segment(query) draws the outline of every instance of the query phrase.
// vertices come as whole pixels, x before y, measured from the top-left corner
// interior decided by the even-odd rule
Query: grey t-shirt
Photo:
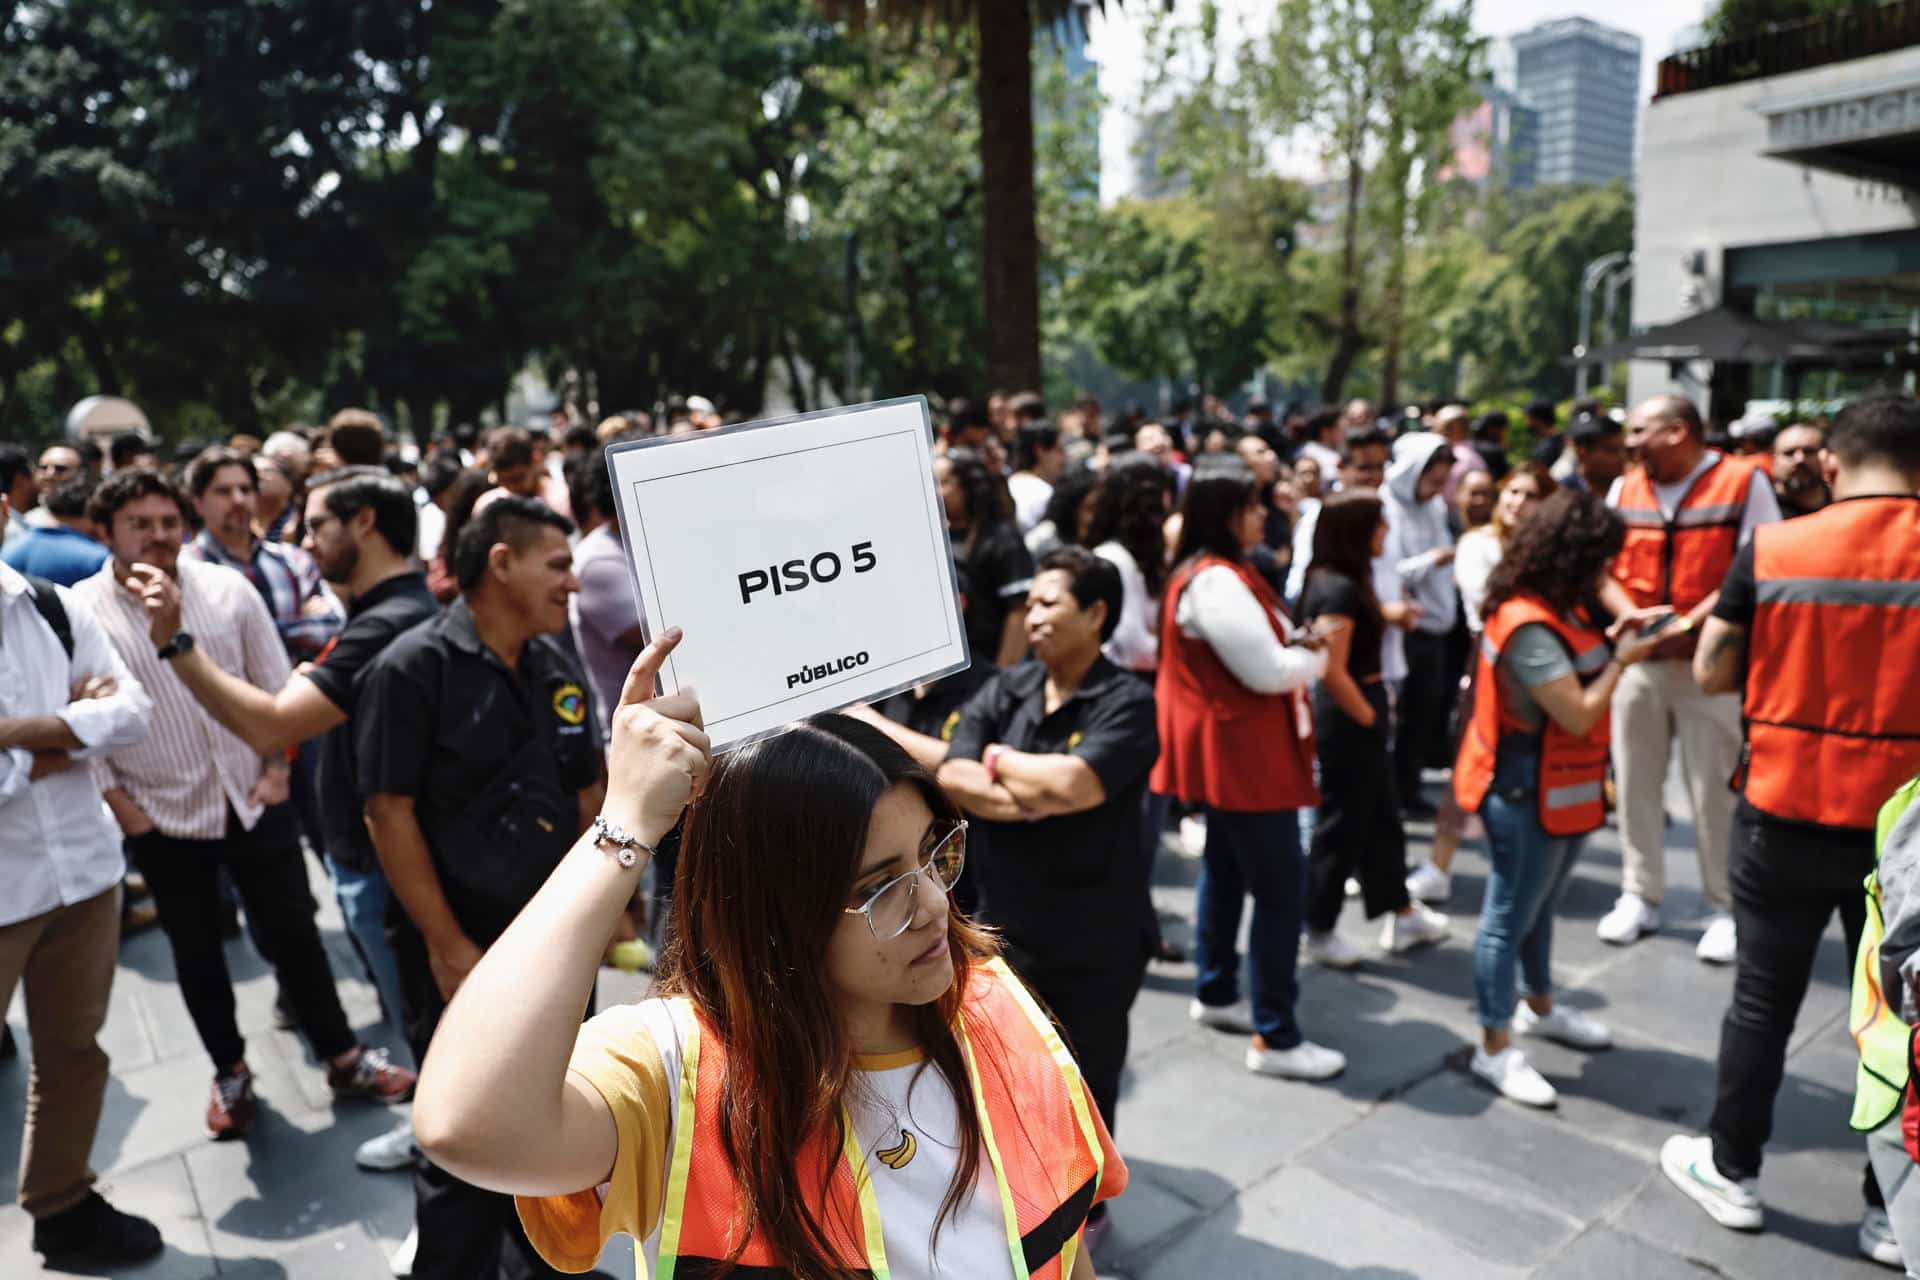
[[[594,704],[603,737],[609,732],[610,717],[639,649],[621,643],[618,638],[643,622],[633,591],[627,561],[615,526],[609,522],[583,537],[575,547],[574,562],[580,589],[572,601],[575,641],[594,693]]]
[[[1502,652],[1496,669],[1504,702],[1507,708],[1529,733],[1536,734],[1544,729],[1546,716],[1531,691],[1560,677],[1576,674],[1572,658],[1555,632],[1544,623],[1527,623],[1518,628],[1509,638]]]

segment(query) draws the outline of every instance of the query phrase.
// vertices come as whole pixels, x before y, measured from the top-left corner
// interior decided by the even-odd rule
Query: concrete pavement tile
[[[206,1143],[186,1155],[214,1245],[222,1257],[278,1257],[297,1249],[315,1235],[377,1218],[390,1225],[395,1206],[412,1206],[412,1187],[406,1176],[361,1173],[351,1162],[355,1145],[385,1129],[372,1114],[363,1113],[314,1134],[297,1131],[279,1114],[263,1114],[261,1125],[245,1143]]]
[[[1766,1231],[1752,1234],[1726,1230],[1714,1222],[1660,1172],[1656,1158],[1648,1162],[1650,1176],[1629,1205],[1610,1218],[1609,1224],[1666,1254],[1686,1259],[1704,1273],[1732,1277],[1819,1277],[1823,1280],[1875,1280],[1892,1273],[1858,1256],[1855,1237],[1862,1208],[1859,1168],[1847,1169],[1826,1155],[1802,1153],[1768,1158],[1759,1183],[1766,1212]]]
[[[1357,1111],[1331,1089],[1252,1075],[1239,1062],[1245,1039],[1226,1033],[1207,1033],[1223,1043],[1219,1052],[1200,1042],[1201,1032],[1173,1044],[1136,1066],[1131,1090],[1123,1096],[1117,1120],[1122,1155],[1162,1166],[1152,1175],[1158,1184],[1202,1208],[1209,1209],[1355,1119]]]
[[[1176,966],[1155,964],[1150,970],[1130,1013],[1128,1057],[1130,1061],[1139,1061],[1194,1030],[1187,1011],[1195,984],[1191,965]]]
[[[1622,1035],[1611,1050],[1588,1053],[1532,1037],[1519,1042],[1530,1063],[1560,1090],[1559,1116],[1581,1134],[1651,1159],[1665,1138],[1677,1132],[1697,1132],[1705,1128],[1714,1100],[1714,1066],[1712,1060],[1674,1053]]]
[[[1515,1280],[1526,1270],[1472,1255],[1448,1239],[1408,1220],[1404,1212],[1354,1193],[1310,1170],[1290,1165],[1169,1242],[1146,1264],[1120,1267],[1141,1280],[1190,1280],[1194,1276],[1284,1277],[1293,1280]]]
[[[1168,1169],[1149,1160],[1124,1154],[1129,1174],[1128,1188],[1110,1207],[1112,1227],[1099,1260],[1103,1272],[1109,1259],[1125,1269],[1129,1261],[1141,1261],[1151,1257],[1174,1234],[1197,1219],[1202,1211],[1190,1199],[1162,1183]]]
[[[197,1051],[172,1057],[136,1071],[110,1075],[93,1156],[97,1168],[108,1170],[136,1166],[154,1158],[206,1145],[205,1112],[212,1080],[211,1063]],[[298,1093],[276,1056],[263,1053],[249,1060],[259,1096],[272,1101]]]
[[[1670,937],[1649,938],[1625,950],[1618,959],[1597,972],[1578,974],[1580,988],[1599,999],[1581,1006],[1593,1009],[1616,1030],[1665,1049],[1710,1060],[1717,1056],[1720,1024],[1731,996],[1732,971],[1712,968],[1697,961],[1690,944],[1683,947]]]
[[[1471,1020],[1464,1005],[1451,995],[1425,996],[1410,984],[1365,970],[1352,974],[1317,974],[1303,986],[1297,1012],[1302,1030],[1310,1039],[1340,1051],[1347,1056],[1347,1071],[1326,1086],[1355,1102],[1372,1103],[1442,1069],[1447,1059],[1461,1050]],[[1443,948],[1426,956],[1409,969],[1451,961]]]
[[[345,1226],[307,1238],[296,1247],[275,1255],[223,1256],[220,1266],[220,1280],[333,1280],[381,1280],[390,1275],[386,1250],[357,1224]]]
[[[1533,1267],[1549,1258],[1633,1192],[1645,1175],[1645,1163],[1589,1140],[1562,1119],[1519,1109],[1460,1072],[1450,1072],[1424,1083],[1305,1155],[1304,1166],[1393,1207],[1400,1217],[1451,1238],[1487,1258]]]
[[[167,1157],[117,1174],[98,1183],[97,1191],[118,1209],[150,1220],[159,1228],[166,1248],[162,1255],[137,1270],[138,1280],[202,1280],[213,1275],[216,1267],[207,1230],[186,1167],[179,1158]],[[63,1275],[69,1272],[43,1270],[40,1256],[31,1250],[32,1220],[16,1204],[0,1208],[0,1276]]]
[[[1601,1225],[1588,1231],[1559,1255],[1533,1273],[1533,1280],[1619,1280],[1623,1276],[1635,1280],[1703,1280],[1707,1273],[1690,1261],[1659,1250],[1634,1237]]]

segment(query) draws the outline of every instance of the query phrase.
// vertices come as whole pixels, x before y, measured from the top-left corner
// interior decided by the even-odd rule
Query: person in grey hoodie
[[[1454,544],[1442,491],[1454,460],[1448,441],[1436,432],[1412,432],[1396,441],[1382,494],[1388,531],[1384,555],[1400,579],[1407,600],[1417,608],[1414,623],[1404,636],[1407,673],[1399,694],[1393,748],[1394,771],[1403,810],[1408,816],[1431,816],[1436,810],[1420,793],[1421,769],[1428,765],[1443,767],[1449,763],[1448,716],[1459,673],[1450,669],[1446,641],[1458,618],[1458,599],[1452,571]]]

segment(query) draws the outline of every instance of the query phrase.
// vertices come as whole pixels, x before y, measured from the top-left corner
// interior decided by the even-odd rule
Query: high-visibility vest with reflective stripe
[[[1920,768],[1920,497],[1878,496],[1842,500],[1804,517],[1754,531],[1755,608],[1749,636],[1744,699],[1746,746],[1737,783],[1752,806],[1777,818],[1859,830],[1870,829],[1882,799]]]
[[[1566,647],[1582,685],[1595,680],[1612,656],[1604,635],[1590,626],[1569,621],[1536,596],[1515,596],[1503,602],[1487,621],[1476,663],[1471,720],[1463,737],[1454,772],[1455,798],[1464,810],[1478,813],[1494,777],[1499,741],[1503,732],[1531,733],[1507,707],[1496,672],[1500,654],[1514,633],[1525,624],[1538,623],[1548,626]],[[1603,715],[1585,735],[1573,736],[1548,717],[1540,732],[1541,752],[1538,797],[1540,825],[1547,834],[1564,837],[1584,834],[1601,826],[1605,818],[1604,785],[1610,735],[1610,717]]]
[[[1611,571],[1639,607],[1666,603],[1685,614],[1722,585],[1736,551],[1754,469],[1750,463],[1723,456],[1694,480],[1680,500],[1670,520],[1660,508],[1652,481],[1643,466],[1626,472],[1616,509],[1627,524],[1626,539]]]
[[[1907,1095],[1912,1066],[1913,1031],[1898,1015],[1900,993],[1885,991],[1879,954],[1886,932],[1876,872],[1866,879],[1867,915],[1855,963],[1849,1025],[1859,1055],[1854,1106],[1850,1122],[1855,1131],[1870,1132],[1879,1128],[1899,1112]],[[1897,790],[1880,810],[1875,848],[1882,851],[1893,825],[1920,796],[1920,776]]]
[[[1108,1167],[1094,1109],[1076,1064],[1047,1017],[1001,959],[977,964],[957,1030],[1006,1227],[1013,1273],[1018,1280],[1065,1280],[1077,1257],[1088,1212],[1098,1200],[1119,1194],[1125,1184],[1124,1166]],[[683,1045],[673,1147],[662,1211],[656,1280],[699,1280],[735,1254],[745,1223],[745,1202],[720,1136],[726,1077],[725,1048],[683,997],[669,1001]],[[794,1154],[802,1193],[812,1195],[824,1184],[826,1203],[809,1205],[828,1235],[837,1262],[850,1274],[883,1280],[890,1275],[869,1164],[849,1118],[843,1112],[844,1144],[832,1151],[820,1140]],[[758,1278],[788,1275],[762,1235],[752,1234],[738,1253],[739,1274]]]

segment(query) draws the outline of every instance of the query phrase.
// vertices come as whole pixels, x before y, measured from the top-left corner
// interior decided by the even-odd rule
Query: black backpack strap
[[[60,598],[55,584],[43,578],[27,575],[33,605],[55,634],[70,661],[74,657],[75,645],[73,630],[64,603]]]

